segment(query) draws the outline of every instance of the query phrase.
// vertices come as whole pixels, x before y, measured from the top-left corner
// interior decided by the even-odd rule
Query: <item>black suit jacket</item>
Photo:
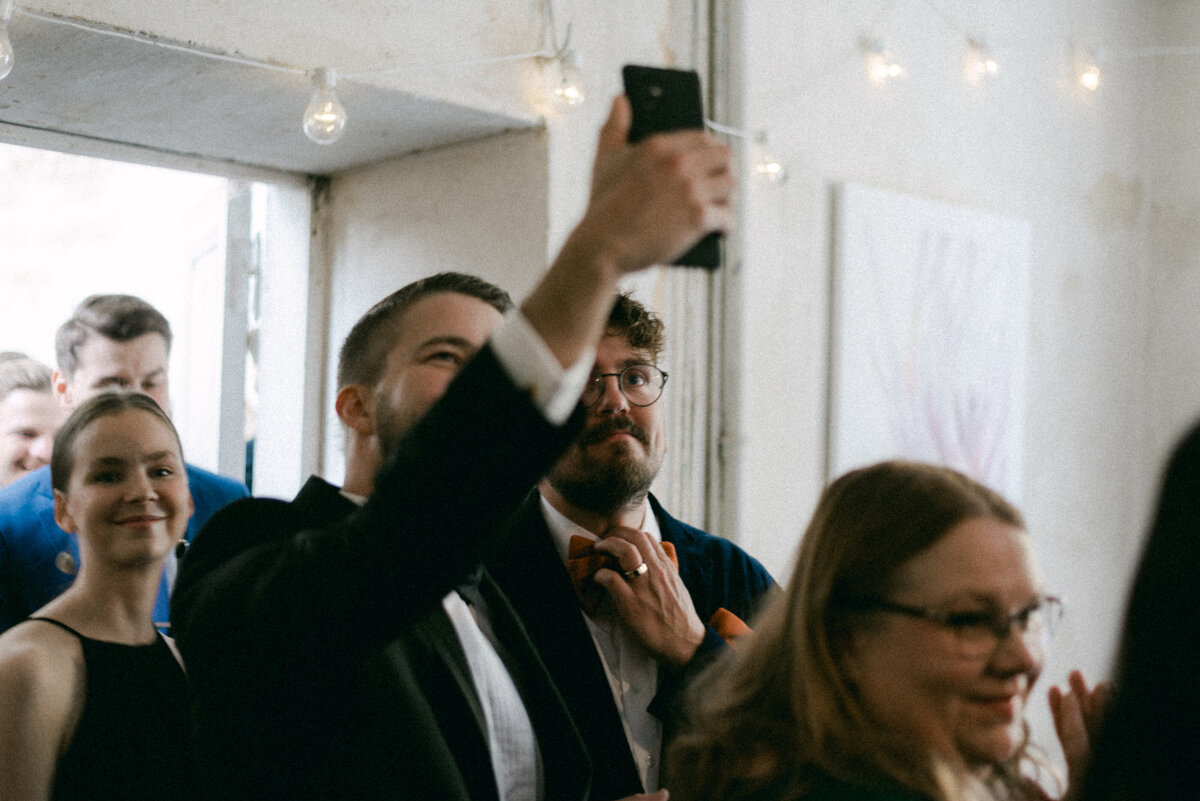
[[[497,796],[480,706],[459,641],[440,603],[443,596],[472,574],[484,553],[503,539],[508,518],[532,484],[570,440],[579,423],[553,428],[512,384],[487,347],[463,371],[440,402],[408,434],[376,480],[375,491],[364,507],[357,508],[321,479],[311,479],[293,502],[251,498],[226,508],[207,523],[182,563],[172,603],[172,622],[193,686],[197,752],[207,796],[222,799],[435,799],[490,801]],[[543,753],[547,800],[586,798],[590,768],[569,715],[506,600],[486,576],[480,585],[496,633],[518,680]]]
[[[525,500],[514,522],[515,533],[508,546],[487,559],[488,568],[515,608],[572,712],[594,767],[592,797],[598,801],[609,801],[645,791],[629,748],[620,714],[611,694],[603,663],[579,608],[578,600],[541,510],[539,494],[535,491]],[[765,567],[732,543],[676,520],[651,496],[650,501],[664,541],[674,544],[681,574],[700,619],[707,622],[716,610],[724,608],[748,623],[778,589]],[[670,737],[671,710],[692,678],[724,648],[725,642],[710,625],[696,655],[682,671],[670,674],[660,670],[659,689],[649,710],[664,722],[664,742]]]

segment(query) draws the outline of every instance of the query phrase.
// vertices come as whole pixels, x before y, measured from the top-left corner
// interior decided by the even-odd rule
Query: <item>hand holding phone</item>
[[[704,117],[699,78],[695,71],[680,70],[633,65],[626,65],[622,70],[625,92],[630,102],[633,115],[628,141],[635,143],[653,134],[688,129],[704,129]],[[675,260],[672,264],[716,269],[720,263],[720,232],[712,232],[699,241],[692,249]]]

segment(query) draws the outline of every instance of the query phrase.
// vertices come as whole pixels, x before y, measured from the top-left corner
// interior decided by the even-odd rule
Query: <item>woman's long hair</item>
[[[687,720],[673,742],[666,765],[673,800],[765,798],[788,799],[801,795],[821,773],[862,786],[903,787],[934,799],[947,798],[947,774],[931,754],[882,731],[869,718],[843,668],[841,656],[859,616],[852,609],[854,599],[887,597],[897,570],[964,520],[987,516],[1024,529],[1021,513],[996,493],[957,471],[914,462],[891,461],[849,472],[826,487],[800,546],[790,586],[758,623],[737,654],[729,654],[697,682],[687,700]],[[1003,783],[1017,782],[1017,765],[1025,746],[997,773]]]

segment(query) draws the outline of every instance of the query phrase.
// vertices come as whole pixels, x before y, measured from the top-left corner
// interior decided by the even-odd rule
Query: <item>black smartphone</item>
[[[699,76],[695,71],[632,65],[625,65],[622,71],[625,92],[631,103],[633,115],[628,141],[635,143],[653,134],[686,129],[704,129],[704,118]],[[714,232],[705,236],[694,247],[674,261],[672,264],[716,269],[720,263],[720,232]]]

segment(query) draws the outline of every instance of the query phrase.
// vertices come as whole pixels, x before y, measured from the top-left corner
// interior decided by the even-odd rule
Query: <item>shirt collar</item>
[[[595,541],[599,539],[595,534],[576,524],[552,506],[544,496],[539,495],[539,501],[543,515],[561,560],[566,564],[569,543],[572,536],[581,536]],[[653,513],[647,498],[643,503],[642,508],[643,518],[639,528],[661,543],[661,533],[657,519]]]

